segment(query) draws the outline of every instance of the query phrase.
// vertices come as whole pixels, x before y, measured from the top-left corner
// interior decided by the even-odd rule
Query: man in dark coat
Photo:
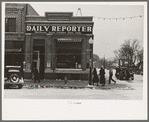
[[[95,82],[96,84],[97,82],[97,87],[98,85],[99,79],[98,78],[96,68],[94,68],[93,73],[93,86]]]
[[[99,73],[100,77],[100,82],[102,85],[103,87],[105,84],[105,72],[102,66]]]
[[[109,83],[107,84],[111,84],[111,80],[115,83],[117,82],[112,78],[113,74],[113,72],[112,68],[110,68],[109,73]]]
[[[34,67],[33,71],[34,77],[34,83],[35,83],[37,79],[40,84],[39,75],[37,68]]]

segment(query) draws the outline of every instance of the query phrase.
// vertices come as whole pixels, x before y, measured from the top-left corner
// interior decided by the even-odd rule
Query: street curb
[[[46,85],[25,85],[22,87],[29,88],[35,88],[33,89],[37,88],[35,89],[42,88],[55,88],[68,89],[85,89],[83,88],[93,89],[95,87],[85,87],[71,86],[60,86]]]
[[[85,87],[73,86],[69,85],[71,86],[61,86],[47,85],[25,85],[23,86],[24,88],[33,89],[47,88],[62,89],[94,89],[99,90],[97,89],[106,90],[111,90],[115,89],[124,90],[135,90],[131,87],[120,88],[118,87],[114,88],[108,87],[103,87],[105,86],[101,87],[93,86]]]

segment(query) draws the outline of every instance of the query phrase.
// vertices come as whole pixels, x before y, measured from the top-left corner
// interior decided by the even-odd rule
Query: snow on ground
[[[12,99],[19,99],[23,98],[28,99],[91,99],[110,100],[142,100],[143,98],[143,76],[139,75],[134,75],[134,80],[130,80],[130,81],[123,80],[121,81],[115,78],[115,74],[114,76],[113,74],[113,80],[114,78],[117,82],[118,83],[114,84],[113,83],[108,86],[108,84],[107,83],[105,87],[113,87],[113,89],[63,89],[55,88],[57,89],[51,88],[32,89],[28,89],[22,88],[24,89],[5,89],[4,92],[4,98],[9,99],[9,98]],[[110,70],[105,70],[106,74],[105,75],[108,83],[109,71]],[[124,90],[123,86],[131,87]],[[99,70],[101,69],[97,69],[97,73],[99,74]],[[115,69],[113,72],[115,73]],[[122,87],[123,89],[121,89]]]

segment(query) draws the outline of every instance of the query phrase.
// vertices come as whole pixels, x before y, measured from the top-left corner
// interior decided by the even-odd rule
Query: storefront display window
[[[16,18],[5,18],[5,32],[16,32]]]

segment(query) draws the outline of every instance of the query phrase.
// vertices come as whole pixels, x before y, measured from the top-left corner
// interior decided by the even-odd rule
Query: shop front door
[[[39,70],[37,71],[40,71],[40,52],[38,51],[33,51],[33,67],[35,67]]]
[[[43,39],[34,39],[33,42],[33,54],[34,52],[33,59],[33,67],[35,65],[37,68],[39,72],[39,77],[40,79],[44,79],[45,64],[45,40]]]

